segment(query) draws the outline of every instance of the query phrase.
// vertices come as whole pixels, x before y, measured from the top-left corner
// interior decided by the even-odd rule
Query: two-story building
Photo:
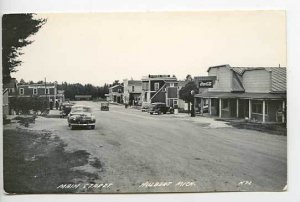
[[[221,118],[242,118],[262,122],[286,122],[286,68],[282,67],[232,67],[229,65],[212,66],[208,68],[208,76],[216,79],[212,80],[212,85],[207,87],[206,89],[200,93],[195,95],[195,99],[202,102],[208,101],[208,110],[211,115],[215,115]]]
[[[109,94],[105,94],[107,101],[118,103],[123,103],[123,96],[124,90],[124,86],[120,84],[116,84],[118,85],[115,85],[109,88]]]
[[[166,103],[167,106],[173,107],[174,105],[178,105],[178,81],[176,77],[175,76],[165,75],[149,75],[142,78],[142,101],[146,103],[153,103],[157,102]]]
[[[128,104],[131,105],[140,105],[142,101],[141,99],[142,91],[142,81],[140,80],[136,80],[130,79],[132,80],[124,79],[123,81],[124,85],[124,89],[123,102]]]
[[[55,106],[53,105],[57,102],[59,103],[63,101],[64,101],[64,96],[63,92],[60,91],[59,93],[57,90],[57,84],[56,82],[52,83],[48,83],[42,82],[44,83],[33,83],[27,84],[29,83],[23,84],[19,84],[17,87],[18,93],[17,91],[17,96],[22,97],[32,97],[36,96],[38,97],[42,97],[48,100],[50,104],[50,105]]]

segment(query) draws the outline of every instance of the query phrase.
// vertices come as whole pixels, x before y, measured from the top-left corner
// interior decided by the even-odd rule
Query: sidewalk
[[[61,111],[54,109],[55,110],[50,110],[48,115],[45,117],[52,118],[60,118],[60,115]]]
[[[177,113],[179,114],[175,114],[167,115],[176,118],[181,118],[182,120],[186,120],[201,124],[205,127],[208,128],[229,128],[233,127],[229,125],[224,121],[216,121],[214,117],[210,117],[200,116],[191,117],[191,115],[186,113]]]

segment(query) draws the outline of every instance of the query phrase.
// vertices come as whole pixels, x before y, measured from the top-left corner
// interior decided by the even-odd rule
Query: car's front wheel
[[[95,129],[95,125],[93,125],[92,124],[91,129]]]

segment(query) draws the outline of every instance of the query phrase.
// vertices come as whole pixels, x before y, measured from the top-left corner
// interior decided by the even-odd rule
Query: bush
[[[16,113],[17,114],[29,114],[32,112],[36,113],[37,115],[40,111],[41,114],[47,111],[48,105],[49,107],[49,102],[44,99],[46,98],[36,97],[14,97],[10,99],[10,106]]]

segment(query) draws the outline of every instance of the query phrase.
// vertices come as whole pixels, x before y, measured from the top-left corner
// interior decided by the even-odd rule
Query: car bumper
[[[95,123],[69,123],[71,127],[72,126],[95,126]]]
[[[86,126],[84,125],[88,126],[91,125],[95,125],[95,122],[97,121],[93,120],[69,120],[69,124],[72,125],[81,125]]]

